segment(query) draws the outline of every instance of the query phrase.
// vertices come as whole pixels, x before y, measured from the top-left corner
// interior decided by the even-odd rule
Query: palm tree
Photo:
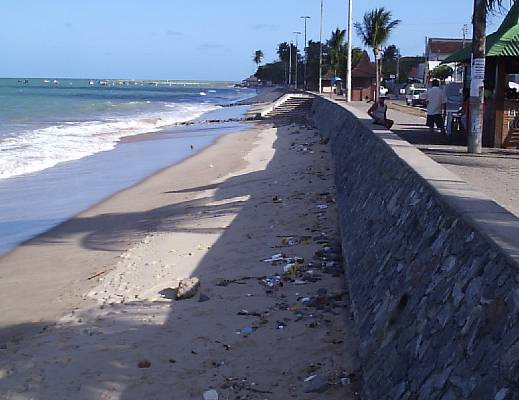
[[[401,20],[392,20],[392,13],[383,7],[380,7],[364,14],[363,23],[355,23],[354,26],[359,36],[365,45],[371,47],[375,58],[376,74],[376,90],[375,99],[378,100],[380,89],[380,67],[379,56],[383,44],[388,40],[390,35],[394,28],[400,24]]]
[[[277,51],[278,57],[279,55],[279,60],[284,64],[285,82],[287,85],[288,83],[288,66],[290,55],[290,45],[286,42],[281,42],[283,43],[279,43]]]
[[[332,36],[328,42],[331,59],[331,66],[334,71],[334,74],[337,75],[337,70],[341,63],[342,51],[344,43],[346,32],[345,30],[341,30],[338,28],[332,32]]]
[[[260,63],[261,64],[262,61],[264,56],[263,52],[261,50],[257,50],[254,55],[253,58],[253,62],[255,62],[258,67]]]
[[[472,60],[484,60],[486,52],[486,25],[487,13],[494,11],[503,6],[504,0],[474,0],[474,10],[472,19],[473,27],[472,56]],[[483,79],[477,82],[478,93],[471,93],[470,110],[471,119],[470,130],[468,137],[468,153],[481,153],[482,149],[483,113],[483,106],[484,98],[483,94],[484,90]],[[515,0],[510,0],[511,5]]]

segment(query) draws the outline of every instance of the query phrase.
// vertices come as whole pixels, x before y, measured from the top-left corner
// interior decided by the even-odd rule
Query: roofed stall
[[[373,100],[376,89],[376,70],[374,65],[371,61],[366,51],[364,51],[361,58],[355,67],[353,68],[351,73],[352,77],[352,100],[356,101],[360,101],[368,98]]]
[[[483,141],[484,146],[508,148],[519,148],[519,1],[512,6],[512,7],[498,30],[487,36],[486,49],[485,92]],[[444,64],[455,62],[463,64],[469,69],[472,48],[468,47],[452,55],[443,61]]]

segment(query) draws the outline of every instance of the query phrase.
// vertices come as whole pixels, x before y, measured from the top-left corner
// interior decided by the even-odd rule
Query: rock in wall
[[[346,258],[348,282],[360,344],[359,353],[362,365],[365,395],[370,400],[395,399],[497,399],[519,399],[519,271],[517,263],[483,232],[472,225],[459,209],[454,208],[384,140],[342,106],[318,97],[312,111],[316,127],[331,140],[335,163],[343,252]]]

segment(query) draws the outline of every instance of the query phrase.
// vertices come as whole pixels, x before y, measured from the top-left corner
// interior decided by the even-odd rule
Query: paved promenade
[[[388,118],[393,119],[395,123],[392,130],[404,139],[414,144],[427,155],[474,186],[478,190],[493,198],[501,205],[519,217],[519,150],[503,149],[484,149],[483,154],[479,155],[467,154],[465,146],[447,144],[445,139],[438,134],[430,135],[425,124],[425,118],[389,109]],[[367,111],[369,104],[362,102],[352,102],[353,107]]]

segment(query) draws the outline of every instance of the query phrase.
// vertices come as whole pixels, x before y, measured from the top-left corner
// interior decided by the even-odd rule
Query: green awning
[[[511,8],[500,27],[497,31],[487,36],[486,47],[486,57],[519,57],[519,2],[518,0]],[[469,46],[451,55],[441,63],[443,64],[468,61],[470,61],[472,50],[471,46]]]

